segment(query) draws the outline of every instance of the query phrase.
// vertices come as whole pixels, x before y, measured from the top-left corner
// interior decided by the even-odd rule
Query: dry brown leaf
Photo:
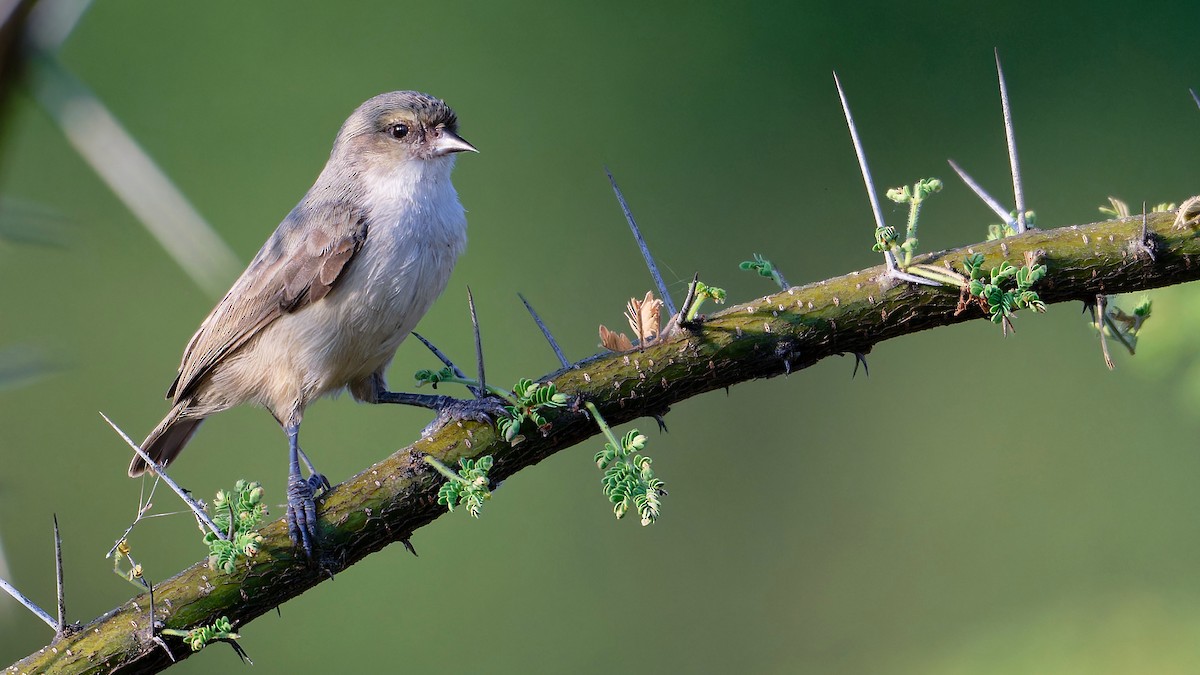
[[[660,318],[663,301],[654,297],[652,290],[640,301],[635,298],[630,298],[625,315],[632,330],[638,339],[639,346],[644,346],[653,341],[658,336]]]
[[[599,325],[599,334],[602,346],[605,348],[615,352],[630,351],[633,347],[630,338],[624,334],[617,333],[609,330],[605,325]]]

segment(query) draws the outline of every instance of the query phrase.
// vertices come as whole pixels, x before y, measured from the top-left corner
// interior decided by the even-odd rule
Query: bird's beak
[[[433,156],[441,156],[464,151],[479,152],[474,146],[450,130],[442,128],[438,132],[437,137],[433,144]]]

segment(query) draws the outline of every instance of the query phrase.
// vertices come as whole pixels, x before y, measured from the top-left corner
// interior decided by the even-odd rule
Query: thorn
[[[477,315],[472,293],[468,285],[467,289],[469,309],[473,326],[475,345],[477,360],[477,369],[479,389],[476,393],[477,397],[482,397],[486,389],[486,385],[483,354],[481,342],[481,337]]]
[[[61,538],[56,514],[53,514],[56,583],[57,587],[57,597],[58,627],[56,631],[56,637],[63,637],[68,631],[66,619],[66,609],[61,543]]]
[[[610,170],[605,166],[604,171],[608,177],[627,221],[637,242],[647,266],[659,290],[660,295],[671,317],[676,313],[674,305],[647,245],[619,188]]]
[[[158,634],[159,627],[156,618],[154,588],[152,582],[147,578],[143,578],[147,585],[149,597],[150,626],[151,640],[161,647],[166,652],[173,664],[176,660],[168,645]]]
[[[1152,262],[1156,262],[1155,243],[1148,230],[1147,208],[1145,200],[1143,201],[1142,208],[1142,223],[1140,237],[1140,247],[1148,256]]]
[[[940,287],[944,284],[929,279],[901,271],[897,268],[893,267],[885,272],[885,276],[898,280],[906,281],[920,285]]]
[[[956,163],[952,159],[948,159],[947,161],[960,178],[994,213],[1000,217],[1003,222],[1015,228],[1012,215],[1008,212],[969,175]]]
[[[1096,328],[1099,334],[1103,357],[1106,365],[1109,370],[1115,370],[1115,365],[1108,350],[1107,338],[1104,331],[1104,322],[1106,315],[1107,297],[1103,294],[1097,294],[1094,303],[1091,307]]]
[[[54,620],[50,615],[17,590],[14,586],[2,578],[0,578],[0,587],[21,604],[36,615],[57,633],[59,629]]]
[[[244,649],[236,640],[230,639],[222,639],[221,641],[230,645],[241,660],[248,665],[254,665],[252,660]]]
[[[153,459],[143,451],[137,443],[133,442],[130,437],[102,412],[99,412],[101,416],[126,443],[146,462],[148,467],[170,488],[176,493],[193,512],[200,521],[222,540],[228,541],[228,537],[216,526],[208,515],[175,481],[171,479]]]
[[[696,293],[699,275],[697,271],[690,283],[679,316],[679,325],[686,328],[695,324],[694,322],[686,319],[686,317],[697,300]]]
[[[1200,106],[1200,97],[1194,89],[1189,88],[1189,92],[1196,103],[1199,108]]]
[[[414,547],[409,539],[405,538],[400,540],[400,542],[408,552],[409,552],[415,557],[419,556],[418,555]]]
[[[463,371],[455,364],[442,352],[426,338],[414,331],[410,334],[415,337],[421,342],[447,367],[449,367],[456,376],[463,379],[469,379]],[[477,397],[481,396],[480,390],[476,387],[471,386],[467,388],[474,393]]]
[[[651,416],[656,422],[658,426],[660,433],[669,433],[665,420],[664,416],[661,414],[655,414]]]
[[[848,103],[836,72],[834,72],[833,76],[852,140],[870,202],[877,229],[884,229],[884,222],[873,182],[858,133],[849,108]],[[893,270],[897,268],[896,262],[890,251],[885,251],[884,255],[886,264],[889,270]]]
[[[438,359],[442,361],[445,366],[449,367],[456,376],[465,379],[467,378],[466,374],[441,351],[427,339],[415,331],[410,333],[425,345]]]
[[[570,367],[570,363],[565,356],[551,332],[531,305],[520,292],[518,296],[535,322],[538,326],[559,360],[561,365],[564,369]]]
[[[855,359],[854,371],[852,373],[852,380],[856,375],[860,363],[862,364],[865,376],[869,377],[869,371],[867,362],[864,353],[858,352],[853,352]]]
[[[1014,190],[1014,197],[1017,215],[1016,230],[1017,234],[1025,232],[1027,228],[1025,213],[1025,203],[1020,174],[1019,162],[1016,147],[1010,104],[1006,85],[997,48],[994,50],[1002,105],[1004,123]]]

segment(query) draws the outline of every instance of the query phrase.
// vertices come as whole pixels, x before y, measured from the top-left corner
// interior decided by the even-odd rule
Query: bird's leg
[[[302,454],[298,442],[299,422],[290,422],[284,428],[289,440],[289,467],[287,521],[289,535],[294,546],[302,547],[307,557],[312,558],[316,533],[316,508],[313,496],[314,490],[312,485],[301,477],[299,459]],[[311,465],[306,458],[304,463]]]

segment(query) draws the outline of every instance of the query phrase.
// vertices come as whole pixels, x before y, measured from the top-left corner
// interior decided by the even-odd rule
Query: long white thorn
[[[882,229],[885,225],[870,172],[856,127],[851,114],[845,94],[835,71],[833,75],[839,97],[845,116],[870,202],[877,229]],[[884,256],[889,271],[897,269],[894,257],[889,252],[885,251]]]
[[[952,159],[947,159],[948,163],[968,187],[996,214],[1006,223],[1012,226],[1013,222],[1012,215],[1008,212],[968,174]]]
[[[1001,96],[1004,124],[1011,170],[1017,216],[1015,229],[1018,234],[1023,233],[1027,228],[1025,213],[1025,203],[1022,185],[1010,104],[1006,84],[997,47],[994,51],[1000,92]]]
[[[0,578],[0,590],[4,590],[12,597],[53,629],[58,631],[59,627],[53,618],[45,611],[21,593],[11,584],[2,578]]]
[[[105,414],[100,412],[101,416],[113,429],[143,460],[152,471],[188,505],[198,519],[202,521],[217,537],[223,540],[229,539],[212,520],[180,486],[172,480],[152,458]]]

